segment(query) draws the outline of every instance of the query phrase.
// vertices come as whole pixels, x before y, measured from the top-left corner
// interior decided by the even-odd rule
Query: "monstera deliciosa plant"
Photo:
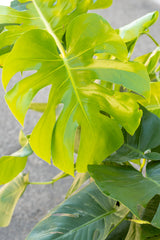
[[[30,135],[26,136],[21,130],[19,139],[22,147],[19,151],[9,156],[4,156],[0,158],[0,192],[0,226],[4,227],[9,225],[16,204],[28,185],[33,184],[29,178],[29,174],[23,172],[29,155],[35,153],[48,164],[52,163],[62,171],[51,179],[50,184],[70,175],[74,177],[73,183],[68,191],[65,201],[50,212],[32,231],[28,236],[26,240],[49,240],[53,239],[80,240],[108,240],[117,239],[132,240],[159,239],[160,235],[160,112],[160,80],[159,76],[160,44],[149,34],[149,27],[156,22],[158,15],[157,11],[148,14],[127,25],[115,31],[105,19],[94,13],[87,13],[87,11],[99,8],[107,8],[112,4],[112,0],[18,0],[13,0],[10,7],[0,6],[0,64],[3,69],[2,74],[2,82],[6,93],[5,98],[8,105],[13,114],[22,126],[28,109],[39,111],[43,113]],[[155,44],[155,50],[131,60],[132,54],[137,41],[141,35],[147,35]],[[34,97],[40,90],[49,85],[51,86],[47,103],[33,102]],[[29,76],[25,77],[8,90],[7,86],[14,75],[18,72],[22,72],[34,69]],[[80,187],[85,183],[85,187]]]

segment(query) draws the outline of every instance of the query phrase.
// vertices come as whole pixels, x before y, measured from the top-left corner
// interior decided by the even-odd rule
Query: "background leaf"
[[[142,34],[146,31],[147,31],[150,26],[154,24],[157,20],[159,15],[158,11],[154,11],[154,12],[149,13],[138,19],[137,19],[129,24],[126,25],[122,27],[118,30],[117,30],[119,33],[121,37],[126,43],[128,49],[129,55],[130,56],[132,55],[135,45],[137,41],[141,34]]]
[[[128,24],[124,26],[119,29],[119,33],[121,37],[125,42],[129,42],[134,39],[139,37],[142,34],[152,25],[157,21],[159,15],[158,11],[154,11],[154,12],[149,13],[138,19],[137,19],[129,24]]]
[[[89,167],[89,173],[94,179],[96,183],[103,193],[121,202],[126,206],[140,219],[140,210],[146,208],[148,203],[156,194],[160,194],[159,169],[157,172],[157,167],[152,168],[148,165],[147,171],[147,175],[145,178],[142,174],[131,167],[125,166],[100,166],[94,165]],[[160,227],[160,221],[158,221],[156,227]],[[155,223],[150,222],[154,225]]]
[[[160,82],[152,82],[150,86],[151,88],[151,94],[150,99],[148,103],[142,103],[148,110],[155,114],[159,117],[160,117],[160,97],[159,93],[160,89]]]
[[[160,58],[160,47],[157,47],[154,51],[148,54],[146,54],[142,56],[138,57],[135,59],[133,60],[141,63],[142,63],[146,66],[149,74],[154,73],[155,71]]]
[[[31,148],[29,144],[27,143],[25,146],[18,151],[9,156],[4,156],[0,158],[0,185],[4,184],[10,181],[14,178],[21,172],[22,172],[26,165],[27,161],[27,157],[33,153]]]
[[[25,190],[27,186],[28,182],[28,175],[19,174],[15,179],[5,185],[0,188],[0,227],[4,227],[8,226],[11,220],[12,215],[16,205],[19,199]]]
[[[101,9],[106,8],[107,8],[111,6],[113,1],[114,0],[95,0],[97,1],[93,0],[90,2],[92,2],[89,7],[89,9],[98,9],[103,8]]]
[[[129,230],[125,239],[126,240],[142,240],[141,235],[141,226],[140,225],[135,223],[136,222],[131,222]]]

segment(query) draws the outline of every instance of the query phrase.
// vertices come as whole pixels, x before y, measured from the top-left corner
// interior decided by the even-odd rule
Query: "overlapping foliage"
[[[160,129],[159,78],[158,73],[160,69],[159,64],[160,54],[159,45],[148,32],[151,25],[155,23],[158,17],[158,12],[153,12],[117,30],[113,29],[107,21],[95,13],[86,13],[90,9],[103,8],[111,6],[112,1],[72,0],[63,1],[45,0],[16,0],[12,2],[11,7],[0,7],[0,22],[1,26],[0,41],[0,63],[3,68],[2,79],[3,85],[6,91],[6,102],[17,120],[23,125],[26,113],[30,109],[42,112],[42,116],[30,135],[26,137],[21,131],[20,138],[22,149],[10,156],[0,157],[0,184],[8,183],[0,190],[0,199],[7,199],[5,203],[0,202],[0,216],[4,215],[1,219],[0,225],[5,226],[9,223],[14,207],[20,196],[30,182],[28,176],[18,175],[24,168],[28,157],[33,152],[50,164],[52,159],[53,164],[63,171],[50,182],[53,183],[61,178],[76,174],[75,179],[67,195],[68,199],[55,209],[31,232],[27,239],[108,239],[114,239],[119,233],[122,239],[148,239],[160,234],[159,203],[160,186],[159,177],[160,143],[159,136]],[[130,61],[137,41],[142,34],[148,35],[158,47],[150,53]],[[51,86],[48,103],[34,103],[33,99],[38,92],[49,84]],[[34,70],[30,76],[22,78],[8,91],[8,86],[13,76],[18,72],[23,72],[30,70]],[[69,198],[90,176],[96,181]],[[5,216],[3,210],[4,204],[10,213]],[[147,223],[150,228],[150,233],[145,229]]]

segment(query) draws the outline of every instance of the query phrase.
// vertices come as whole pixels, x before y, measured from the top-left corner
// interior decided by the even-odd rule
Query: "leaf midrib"
[[[38,5],[37,6],[36,0],[32,0],[33,4],[35,8],[46,28],[46,29],[48,32],[53,38],[54,39],[57,46],[61,54],[62,60],[63,58],[64,64],[66,69],[70,80],[74,90],[76,96],[79,104],[86,119],[90,126],[90,122],[87,115],[80,98],[79,94],[77,90],[76,83],[75,85],[74,79],[71,72],[70,67],[67,61],[68,61],[67,58],[65,51],[65,48],[64,50],[63,46],[54,32],[51,27],[49,23],[46,19]]]
[[[60,238],[65,236],[66,235],[73,233],[80,230],[85,227],[93,223],[105,218],[107,216],[115,213],[116,211],[116,209],[114,209],[101,215],[97,217],[96,217],[89,221],[79,226],[64,234],[62,234],[64,235],[59,237],[56,239],[60,239]]]
[[[124,143],[125,147],[126,146],[131,150],[139,154],[143,155],[144,159],[145,157],[144,152],[142,152],[142,151],[138,149],[133,147],[127,143]]]

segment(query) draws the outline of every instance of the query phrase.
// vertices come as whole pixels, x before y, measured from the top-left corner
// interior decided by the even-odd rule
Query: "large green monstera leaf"
[[[10,51],[12,46],[19,37],[24,33],[29,30],[34,29],[45,29],[51,33],[54,30],[56,34],[61,40],[65,32],[66,27],[71,20],[79,14],[86,13],[88,9],[103,8],[108,7],[112,4],[112,0],[99,1],[99,0],[94,1],[92,0],[61,0],[57,1],[53,0],[35,0],[27,1],[20,0],[18,1],[16,0],[12,2],[11,7],[0,6],[0,26],[4,26],[4,31],[0,35],[0,56]],[[4,65],[2,59],[0,64]]]
[[[5,88],[15,73],[30,69],[35,69],[36,73],[18,82],[6,95],[6,100],[11,110],[22,125],[27,111],[33,98],[40,89],[48,85],[52,85],[47,107],[43,115],[34,129],[30,139],[30,143],[33,150],[39,157],[50,163],[51,153],[53,162],[57,167],[70,174],[74,175],[74,144],[77,127],[80,126],[81,131],[80,136],[80,140],[76,167],[79,172],[86,172],[88,164],[99,163],[123,144],[123,135],[121,131],[122,125],[132,136],[139,125],[142,114],[136,102],[126,94],[113,91],[95,83],[96,79],[106,82],[122,85],[128,89],[146,97],[149,97],[149,78],[146,69],[142,64],[133,62],[127,62],[127,51],[125,45],[117,34],[103,18],[95,14],[83,14],[74,19],[68,27],[66,33],[66,48],[65,50],[54,31],[36,30],[31,30],[18,39],[11,53],[6,60],[3,72],[3,83]],[[98,60],[93,55],[100,52],[108,53],[114,56],[118,60]],[[58,104],[63,104],[63,108],[61,113],[57,120],[55,112]]]

